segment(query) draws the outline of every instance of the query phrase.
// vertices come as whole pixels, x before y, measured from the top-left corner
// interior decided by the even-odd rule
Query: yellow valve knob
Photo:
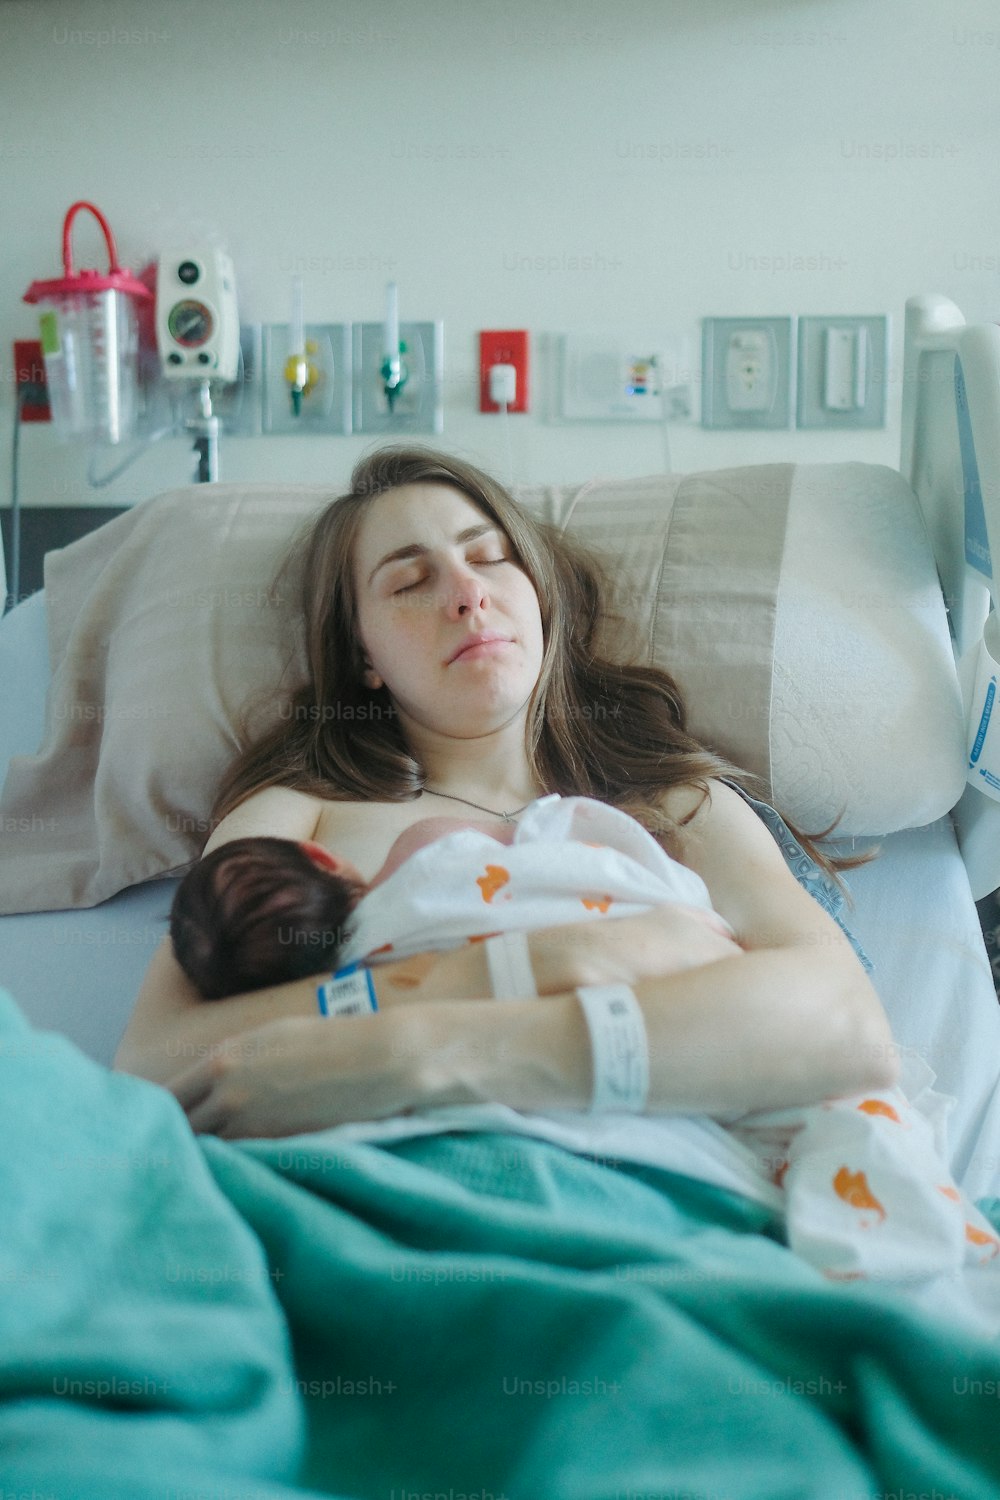
[[[289,385],[301,390],[305,390],[309,388],[310,374],[314,373],[314,367],[309,366],[304,356],[291,355],[284,365],[284,378]]]

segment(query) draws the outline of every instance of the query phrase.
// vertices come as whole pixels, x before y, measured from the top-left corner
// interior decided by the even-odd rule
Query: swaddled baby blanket
[[[385,954],[397,959],[418,952],[452,948],[465,941],[504,931],[568,924],[608,916],[639,915],[658,903],[681,902],[711,911],[710,895],[701,877],[668,855],[635,819],[594,799],[549,795],[531,804],[516,827],[513,843],[507,845],[475,829],[462,829],[419,850],[358,904],[341,958],[344,964]]]

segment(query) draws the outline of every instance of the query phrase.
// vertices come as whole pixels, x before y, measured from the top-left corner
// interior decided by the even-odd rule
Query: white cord
[[[657,361],[660,386],[661,412],[661,428],[663,447],[664,471],[669,475],[672,471],[672,460],[669,436],[669,400],[665,361]]]
[[[88,461],[87,474],[88,483],[95,488],[105,487],[116,479],[141,457],[156,442],[176,433],[177,427],[172,426],[159,429],[144,439],[136,449],[106,475],[100,476],[93,473],[99,449],[92,450]]]
[[[502,416],[507,474],[507,485],[510,489],[514,483],[512,449],[509,421],[509,405],[517,400],[517,374],[516,367],[510,364],[498,363],[490,367],[489,378],[489,388],[490,398],[499,408]]]
[[[512,448],[510,429],[510,421],[507,402],[501,402],[501,408],[507,476],[507,488],[512,489],[514,482]]]

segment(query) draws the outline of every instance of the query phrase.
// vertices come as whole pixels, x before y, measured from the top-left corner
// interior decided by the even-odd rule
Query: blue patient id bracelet
[[[371,1014],[378,1011],[376,994],[370,971],[354,962],[336,971],[331,978],[318,987],[317,996],[320,1014],[326,1017],[354,1016]]]

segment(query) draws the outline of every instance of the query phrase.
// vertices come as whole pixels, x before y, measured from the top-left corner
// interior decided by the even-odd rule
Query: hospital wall
[[[701,318],[713,315],[889,314],[888,422],[882,430],[722,432],[676,423],[669,434],[675,470],[786,460],[898,462],[902,320],[905,298],[927,290],[952,296],[972,322],[1000,315],[1000,194],[998,186],[1000,23],[993,0],[901,0],[738,4],[720,0],[483,4],[460,0],[242,0],[18,1],[0,4],[0,207],[3,229],[0,299],[0,493],[7,504],[13,409],[11,341],[35,335],[34,313],[20,299],[31,280],[59,273],[62,215],[75,198],[93,199],[111,219],[124,263],[136,269],[167,244],[222,242],[234,258],[244,322],[287,322],[292,275],[302,275],[308,322],[378,321],[387,279],[398,280],[402,319],[443,319],[445,333],[444,444],[520,483],[651,473],[665,464],[659,427],[557,423],[546,416],[542,361],[535,359],[533,411],[507,420],[478,413],[477,334],[481,328],[528,328],[535,354],[562,332],[632,338],[641,346],[665,332],[687,337],[698,381]],[[189,439],[173,438],[151,447],[117,483],[97,492],[86,484],[87,453],[55,443],[51,427],[22,427],[21,498],[25,506],[127,505],[193,477]],[[222,439],[222,478],[343,483],[370,436]],[[81,222],[77,243],[82,265],[101,261],[97,229]]]

